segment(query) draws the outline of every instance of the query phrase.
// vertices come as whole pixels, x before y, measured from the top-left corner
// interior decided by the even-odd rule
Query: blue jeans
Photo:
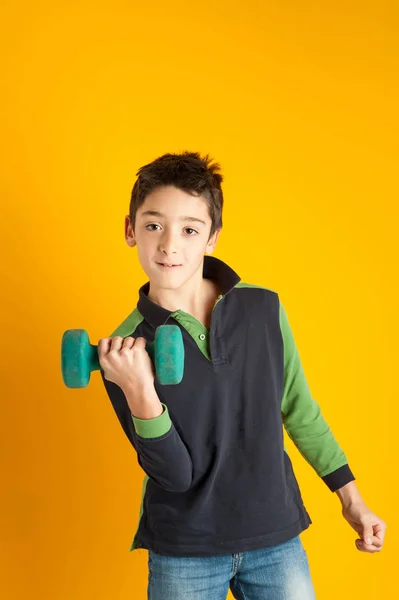
[[[148,559],[148,600],[226,600],[229,588],[236,600],[315,600],[315,593],[312,584],[307,555],[299,536],[280,544],[260,549],[230,554],[200,557],[177,557],[160,555],[149,550]]]

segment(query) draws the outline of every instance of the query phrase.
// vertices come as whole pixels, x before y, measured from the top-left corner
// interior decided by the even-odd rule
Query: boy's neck
[[[196,282],[188,282],[189,286],[176,290],[155,289],[150,285],[148,293],[148,298],[157,304],[172,312],[179,310],[179,309],[193,316],[208,328],[210,328],[210,322],[212,310],[218,296],[221,292],[219,286],[216,281],[202,277]]]

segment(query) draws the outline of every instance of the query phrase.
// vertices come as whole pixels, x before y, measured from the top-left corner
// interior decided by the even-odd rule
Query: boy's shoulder
[[[242,300],[245,304],[249,312],[257,308],[261,310],[271,310],[271,314],[277,314],[280,320],[284,310],[279,293],[274,289],[257,284],[241,281],[234,286],[234,289],[239,294],[245,294],[245,296]]]
[[[257,299],[262,298],[270,301],[279,303],[279,295],[277,291],[273,289],[257,284],[241,281],[234,286],[234,289],[240,291],[238,292],[250,295],[255,294]]]
[[[139,325],[144,319],[143,315],[140,312],[137,307],[122,321],[122,322],[110,335],[109,337],[113,337],[117,336],[126,337],[132,334],[136,330]]]
[[[274,290],[270,288],[256,284],[240,281],[233,287],[236,288],[252,288],[264,290],[273,294],[278,295],[277,291]]]

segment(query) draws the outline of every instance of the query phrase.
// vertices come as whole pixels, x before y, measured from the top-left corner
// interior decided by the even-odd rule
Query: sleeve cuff
[[[161,403],[164,409],[162,414],[152,419],[140,419],[132,415],[132,418],[136,433],[143,438],[154,438],[161,437],[170,430],[172,424],[167,406],[163,403]]]
[[[345,485],[351,481],[355,480],[355,477],[350,469],[348,464],[345,464],[334,471],[322,477],[322,479],[332,492],[334,492]]]

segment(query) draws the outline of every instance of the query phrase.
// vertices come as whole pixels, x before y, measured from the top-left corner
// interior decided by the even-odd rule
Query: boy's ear
[[[125,236],[126,242],[130,247],[134,247],[136,244],[136,240],[135,236],[130,219],[130,215],[126,215],[125,218]]]
[[[219,236],[221,232],[221,228],[218,228],[211,237],[207,244],[206,250],[206,254],[212,254],[216,246]]]

